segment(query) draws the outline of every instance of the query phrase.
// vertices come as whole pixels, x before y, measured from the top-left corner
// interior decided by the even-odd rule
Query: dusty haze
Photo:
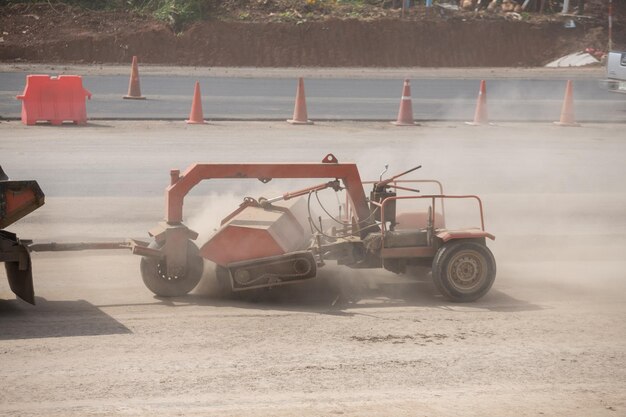
[[[438,178],[450,194],[480,194],[485,206],[486,227],[497,239],[489,244],[499,265],[492,291],[476,303],[454,304],[442,299],[430,285],[382,271],[353,271],[331,265],[310,283],[273,292],[253,303],[215,299],[210,290],[212,267],[207,262],[205,280],[193,295],[174,299],[155,299],[140,281],[138,259],[125,252],[34,254],[37,308],[17,301],[0,279],[0,415],[125,415],[314,416],[319,415],[422,416],[614,416],[626,413],[626,400],[622,387],[626,374],[625,342],[626,190],[622,125],[592,124],[570,129],[544,124],[511,123],[478,128],[456,123],[432,123],[404,130],[385,123],[323,123],[300,127],[271,122],[225,123],[190,127],[177,122],[109,122],[83,128],[24,127],[12,122],[0,124],[2,166],[11,178],[36,178],[47,193],[47,205],[11,228],[21,236],[41,240],[80,240],[146,237],[146,231],[163,217],[163,191],[169,180],[169,168],[184,168],[196,161],[318,161],[330,151],[341,161],[357,161],[364,179],[376,179],[387,162],[390,175],[422,163],[414,178]],[[244,184],[207,182],[185,200],[185,221],[204,238],[246,196],[271,196],[322,181],[261,184],[251,179]],[[465,209],[449,206],[449,217],[471,218]]]

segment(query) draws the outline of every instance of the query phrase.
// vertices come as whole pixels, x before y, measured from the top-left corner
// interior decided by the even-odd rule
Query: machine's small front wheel
[[[187,255],[186,270],[184,274],[175,276],[169,276],[167,272],[167,266],[165,261],[152,257],[142,257],[140,265],[141,274],[145,285],[149,289],[156,295],[166,297],[172,297],[185,295],[195,288],[202,276],[204,263],[202,257],[200,257],[198,247],[192,242],[188,240],[187,247]],[[151,248],[159,249],[162,245],[152,242],[148,247]]]
[[[483,244],[477,241],[464,240],[447,243],[439,249],[433,261],[432,276],[435,285],[442,295],[454,302],[467,302],[477,300],[488,292],[494,282],[496,274],[496,264],[492,252]]]

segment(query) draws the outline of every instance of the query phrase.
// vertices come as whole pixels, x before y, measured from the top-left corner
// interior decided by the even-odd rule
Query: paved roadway
[[[247,78],[195,75],[142,74],[141,79],[142,92],[148,99],[144,101],[121,100],[128,87],[128,75],[121,74],[107,75],[90,74],[83,77],[85,86],[93,93],[93,99],[87,103],[88,116],[93,119],[185,119],[189,114],[195,81],[199,80],[202,88],[204,114],[206,119],[253,119],[282,120],[290,117],[293,111],[296,83],[293,78],[264,77],[260,69],[257,76],[254,71]],[[372,74],[372,78],[306,78],[306,92],[309,117],[314,120],[393,120],[397,116],[399,100],[402,90],[402,75],[396,79],[381,79]],[[559,118],[566,80],[538,75],[533,78],[499,78],[487,77],[490,119],[498,121],[553,121]],[[479,79],[457,78],[434,78],[431,74],[411,81],[414,117],[419,120],[472,120],[479,84]],[[574,91],[577,119],[581,121],[626,122],[626,96],[608,92],[604,89],[596,72],[575,80]],[[14,98],[24,89],[26,72],[0,72],[0,116],[4,118],[20,118],[20,102]]]
[[[0,123],[0,163],[11,178],[36,178],[47,195],[46,205],[9,228],[25,239],[67,241],[143,237],[163,217],[163,189],[169,181],[169,168],[184,168],[194,161],[314,161],[331,151],[342,161],[356,160],[364,178],[376,178],[386,162],[394,173],[422,163],[412,178],[441,178],[448,193],[477,193],[484,199],[487,228],[498,237],[489,244],[498,262],[498,276],[491,292],[477,303],[457,304],[442,300],[431,287],[401,281],[402,277],[378,271],[323,267],[318,280],[270,294],[277,297],[254,303],[223,301],[211,295],[212,265],[194,295],[172,299],[154,298],[139,277],[139,259],[125,252],[33,253],[37,307],[15,300],[0,269],[0,416],[217,416],[221,417],[406,416],[625,416],[626,410],[623,382],[626,378],[626,279],[626,172],[623,124],[585,124],[579,128],[562,128],[546,123],[502,123],[497,126],[471,127],[458,122],[426,123],[422,127],[402,129],[380,122],[321,122],[311,126],[291,126],[284,122],[215,122],[205,126],[188,126],[184,122],[132,121],[98,121],[85,126],[25,126],[15,121]],[[269,195],[301,187],[275,179],[266,185],[254,180],[203,181],[185,201],[185,222],[205,237],[225,214],[237,207],[244,195]],[[360,302],[332,304],[339,294],[362,294]],[[449,226],[453,220],[453,203],[446,205]]]

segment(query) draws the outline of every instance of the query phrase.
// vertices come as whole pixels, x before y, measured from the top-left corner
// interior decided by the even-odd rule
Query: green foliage
[[[125,5],[125,0],[51,0],[47,2],[53,6],[56,4],[64,4],[81,7],[92,10],[117,9]],[[43,3],[43,0],[7,0],[5,4],[28,3]],[[0,5],[4,2],[0,1]]]
[[[0,0],[0,5],[4,3],[47,3],[53,6],[63,4],[79,7],[91,10],[109,10],[138,13],[143,15],[152,16],[169,24],[176,32],[180,32],[188,25],[199,20],[205,20],[211,17],[227,16],[230,10],[234,12],[233,17],[238,20],[245,21],[253,20],[258,13],[265,13],[275,21],[301,23],[311,20],[316,20],[320,17],[340,13],[350,18],[360,18],[367,13],[368,6],[373,5],[381,7],[390,0]]]
[[[154,3],[151,8],[154,8],[153,15],[158,19],[168,22],[176,31],[180,31],[185,24],[191,22],[202,19],[205,15],[204,2],[196,0],[197,1],[167,0],[153,0],[150,2]]]
[[[180,31],[185,25],[195,21],[207,18],[218,2],[217,0],[124,0],[129,8],[139,12],[152,15],[158,19],[168,22],[176,31]]]
[[[218,0],[49,0],[50,5],[59,4],[66,4],[92,10],[113,10],[132,11],[143,14],[151,15],[160,20],[168,22],[176,31],[180,31],[186,24],[199,20],[208,18],[210,14],[220,3]],[[9,0],[8,3],[39,3],[43,0]]]
[[[363,6],[361,5],[367,5],[378,6],[382,7],[384,5],[385,1],[386,0],[337,0],[337,3],[351,4]]]

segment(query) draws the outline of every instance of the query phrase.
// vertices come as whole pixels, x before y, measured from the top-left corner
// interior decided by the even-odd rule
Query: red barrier
[[[87,119],[85,101],[85,97],[91,99],[91,93],[82,86],[82,77],[73,75],[62,75],[54,78],[48,75],[28,75],[26,86],[22,95],[15,96],[22,101],[21,121],[27,125],[34,125],[38,121],[48,121],[54,125],[59,125],[65,121],[70,121],[76,124],[85,124]]]

